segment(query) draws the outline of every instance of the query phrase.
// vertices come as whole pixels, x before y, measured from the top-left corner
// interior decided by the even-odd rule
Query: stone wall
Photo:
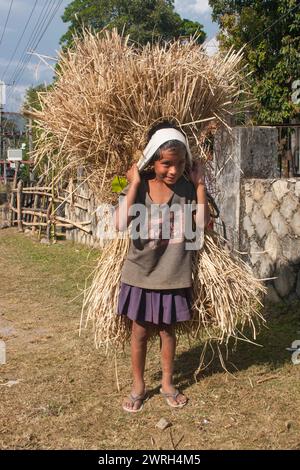
[[[245,259],[259,278],[268,279],[266,283],[268,287],[268,299],[273,302],[277,302],[283,299],[288,301],[300,298],[300,179],[280,179],[278,174],[277,129],[272,127],[238,127],[233,129],[231,134],[224,130],[220,131],[216,137],[214,153],[216,185],[216,201],[220,210],[220,218],[226,230],[226,237],[233,248],[243,253]]]
[[[282,179],[278,180],[262,179],[244,179],[241,185],[240,238],[239,249],[250,253],[247,257],[256,275],[261,278],[276,277],[267,282],[268,290],[268,299],[273,302],[277,302],[282,299],[293,300],[300,298],[300,178],[296,179]]]

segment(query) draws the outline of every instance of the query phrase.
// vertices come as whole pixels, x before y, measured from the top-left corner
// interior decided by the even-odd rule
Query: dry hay
[[[56,83],[50,91],[39,94],[41,111],[32,110],[32,115],[38,124],[40,137],[36,143],[35,160],[40,163],[46,158],[52,162],[57,179],[76,171],[80,166],[84,167],[90,183],[102,202],[117,202],[116,195],[111,192],[110,183],[113,176],[123,174],[139,157],[146,143],[147,132],[152,125],[164,120],[169,120],[181,127],[188,137],[192,153],[203,157],[205,153],[204,136],[211,129],[211,125],[226,124],[230,116],[246,104],[239,98],[246,93],[243,88],[244,71],[241,65],[241,53],[230,51],[225,57],[218,54],[210,58],[203,48],[197,44],[195,39],[150,45],[140,48],[130,42],[128,37],[122,38],[116,31],[110,32],[106,31],[96,35],[86,32],[83,40],[75,39],[75,48],[60,54]]]
[[[152,45],[140,48],[114,32],[100,32],[96,36],[86,31],[83,40],[76,40],[74,49],[61,53],[57,75],[57,79],[51,91],[40,94],[41,111],[31,111],[38,125],[40,138],[36,144],[35,158],[37,163],[48,160],[56,182],[75,173],[82,166],[91,186],[101,202],[117,202],[117,195],[111,192],[111,180],[116,175],[124,175],[126,170],[139,158],[146,143],[147,132],[152,125],[164,120],[169,120],[181,128],[188,137],[192,154],[205,159],[206,153],[205,136],[221,124],[226,126],[230,116],[246,104],[240,98],[247,95],[243,88],[244,71],[241,65],[241,53],[232,51],[225,56],[217,55],[210,58],[194,40]],[[178,333],[187,333],[194,337],[205,334],[224,343],[232,336],[242,336],[241,332],[246,324],[251,325],[255,337],[255,322],[261,320],[259,309],[262,286],[253,276],[248,267],[228,253],[216,235],[207,234],[204,248],[194,254],[193,270],[194,312],[193,321],[178,325]],[[101,254],[91,287],[86,291],[82,320],[93,321],[96,347],[105,347],[107,351],[123,347],[130,335],[130,323],[116,315],[117,304],[122,266],[129,247],[129,238],[122,235],[107,243]]]

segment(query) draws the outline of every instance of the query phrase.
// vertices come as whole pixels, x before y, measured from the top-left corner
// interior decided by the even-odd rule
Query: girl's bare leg
[[[175,329],[173,325],[165,325],[159,330],[161,341],[161,353],[162,375],[162,391],[165,393],[175,393],[175,388],[173,384],[174,362],[176,347],[176,340]],[[169,398],[169,400],[175,404],[173,405],[179,404],[186,403],[187,399],[184,394],[180,394],[175,398]]]
[[[138,396],[143,396],[145,389],[144,374],[147,348],[148,332],[147,327],[138,322],[133,321],[132,327],[131,340],[131,357],[132,371],[133,381],[132,390],[131,394],[135,397]],[[142,400],[138,400],[133,403],[129,398],[126,398],[122,404],[127,408],[137,409],[141,407]]]

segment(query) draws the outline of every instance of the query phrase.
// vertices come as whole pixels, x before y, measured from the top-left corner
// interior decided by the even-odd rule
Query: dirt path
[[[158,394],[160,374],[158,349],[155,344],[150,350],[146,373],[147,384],[152,393],[142,413],[132,416],[123,412],[119,404],[130,385],[128,355],[118,358],[118,374],[121,390],[117,391],[114,362],[93,348],[91,332],[85,332],[82,337],[78,336],[81,300],[70,301],[76,297],[95,261],[97,255],[83,248],[69,244],[48,246],[42,245],[10,229],[0,231],[0,339],[5,340],[7,351],[7,364],[0,367],[0,449],[153,449],[187,449],[300,448],[300,404],[299,389],[300,367],[293,366],[285,349],[295,337],[299,321],[298,307],[275,322],[260,340],[265,348],[241,347],[232,359],[240,370],[232,375],[224,373],[216,364],[206,372],[198,383],[194,382],[193,375],[201,351],[199,347],[189,348],[184,341],[180,341],[176,363],[176,382],[190,398],[189,406],[181,410],[170,410]],[[162,416],[172,423],[171,428],[161,432],[155,426]]]

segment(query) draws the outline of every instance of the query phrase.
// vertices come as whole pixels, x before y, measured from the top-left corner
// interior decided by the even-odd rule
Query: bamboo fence
[[[54,188],[50,186],[43,186],[43,178],[34,183],[30,186],[24,188],[22,180],[19,181],[15,178],[12,185],[11,195],[9,205],[10,214],[9,218],[11,226],[17,226],[19,232],[23,232],[25,228],[31,229],[33,234],[38,230],[39,237],[44,234],[48,241],[55,239],[59,232],[68,229],[77,229],[88,235],[92,235],[91,218],[88,207],[89,197],[76,194],[76,192],[60,188]],[[66,207],[67,205],[73,209],[77,209],[84,214],[82,221],[73,220],[66,216]]]

